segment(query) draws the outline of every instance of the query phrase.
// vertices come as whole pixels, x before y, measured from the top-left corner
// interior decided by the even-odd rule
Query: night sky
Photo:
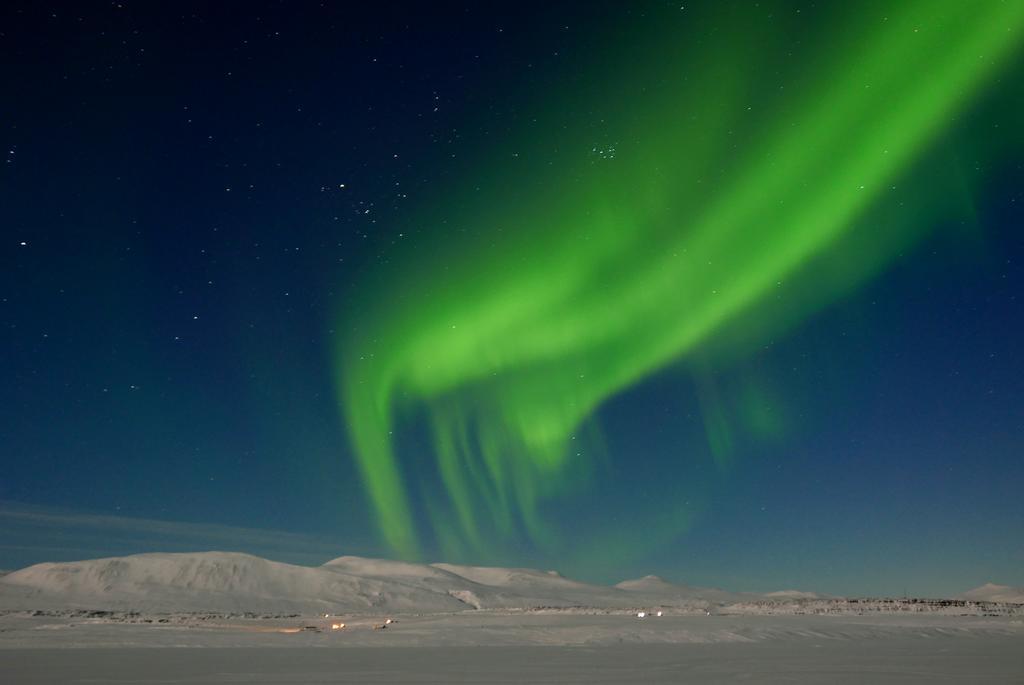
[[[674,581],[760,591],[794,588],[842,594],[955,594],[987,582],[1024,586],[1024,116],[1024,4],[914,0],[896,3],[546,2],[495,6],[386,3],[6,3],[0,14],[0,567],[138,552],[230,549],[311,565],[342,554],[547,568],[599,583],[653,573]]]

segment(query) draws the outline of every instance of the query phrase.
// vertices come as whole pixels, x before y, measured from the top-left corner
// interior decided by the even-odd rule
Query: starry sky
[[[596,583],[655,573],[670,580],[742,590],[796,588],[841,594],[954,594],[988,582],[1024,586],[1024,237],[1024,134],[1024,8],[1014,2],[545,2],[500,6],[402,3],[92,4],[6,3],[0,14],[0,236],[0,567],[137,552],[230,549],[311,565],[342,554],[550,568]]]

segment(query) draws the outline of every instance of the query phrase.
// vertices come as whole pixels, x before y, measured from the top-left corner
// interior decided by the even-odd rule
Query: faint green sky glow
[[[811,263],[847,241],[869,213],[892,202],[900,181],[1021,42],[1024,2],[897,2],[885,12],[867,10],[829,21],[799,63],[784,58],[789,46],[765,40],[765,28],[749,27],[704,37],[700,47],[674,48],[688,36],[652,30],[652,53],[671,57],[650,62],[649,96],[602,103],[584,92],[572,106],[602,113],[604,128],[517,134],[495,146],[495,158],[514,148],[537,151],[557,141],[561,152],[553,164],[524,162],[478,169],[486,187],[472,199],[448,196],[435,201],[471,209],[453,210],[452,220],[473,227],[477,239],[448,247],[439,259],[408,254],[390,272],[387,290],[369,298],[343,327],[354,332],[338,349],[339,397],[381,535],[397,555],[415,557],[426,530],[451,549],[490,550],[517,530],[541,544],[556,544],[538,506],[580,482],[587,472],[587,449],[575,445],[589,419],[605,400],[708,344],[724,331],[755,339],[773,319],[797,322],[839,290],[837,284],[798,280]],[[425,502],[431,521],[414,523],[416,483],[401,466],[395,438],[406,410],[426,409],[433,436],[432,453],[406,456],[434,462],[448,499]],[[886,235],[842,254],[847,283],[861,281],[885,265],[894,244],[906,244],[927,227],[928,217],[899,215],[885,223]],[[774,96],[754,98],[765,63],[783,65]],[[744,402],[755,428],[773,431],[753,388]],[[778,292],[794,282],[820,292],[779,305]],[[671,530],[687,517],[684,509],[667,504],[657,527]],[[729,440],[712,409],[704,419],[713,443]],[[610,74],[630,93],[630,74]]]

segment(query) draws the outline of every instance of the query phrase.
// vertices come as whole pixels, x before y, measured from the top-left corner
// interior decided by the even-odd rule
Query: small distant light
[[[19,244],[24,247],[25,246],[27,246],[27,242],[25,241],[21,241]]]
[[[646,617],[646,612],[642,611],[637,613],[637,618],[641,618],[642,619]]]

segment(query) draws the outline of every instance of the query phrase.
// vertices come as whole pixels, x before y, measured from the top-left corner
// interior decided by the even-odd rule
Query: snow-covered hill
[[[454,597],[411,584],[381,578],[357,576],[326,566],[312,568],[281,563],[239,553],[208,552],[192,554],[148,554],[66,563],[44,563],[11,573],[0,579],[0,606],[37,608],[50,606],[131,609],[154,611],[242,611],[314,613],[334,611],[453,611],[467,608],[465,604]]]
[[[809,600],[820,599],[824,597],[818,593],[793,590],[783,590],[781,591],[770,592],[763,595],[764,599],[785,600],[798,599]]]
[[[989,583],[962,594],[963,598],[975,601],[998,602],[1024,604],[1024,587],[1014,587]]]
[[[462,566],[441,563],[431,565],[347,556],[336,558],[318,567],[295,566],[240,553],[206,552],[186,554],[147,554],[73,562],[38,564],[0,577],[0,609],[96,609],[151,612],[187,612],[192,611],[282,613],[430,613],[485,609],[584,607],[609,610],[660,606],[696,610],[712,605],[763,599],[767,597],[673,584],[651,576],[609,587],[589,584],[566,578],[555,572],[529,569]],[[802,593],[783,593],[785,599],[809,596]]]
[[[37,564],[0,578],[0,608],[92,608],[155,611],[205,611],[297,613],[375,612],[396,613],[460,611],[473,608],[511,608],[546,606],[630,607],[636,599],[617,589],[578,583],[555,574],[531,570],[419,564],[348,556],[334,559],[318,567],[294,566],[239,553],[209,552],[189,554],[148,554],[74,562]]]
[[[473,583],[477,586],[474,591],[481,600],[482,608],[502,608],[538,606],[557,607],[580,606],[610,608],[627,608],[636,606],[636,600],[616,588],[589,584],[566,578],[554,571],[542,571],[524,568],[511,568],[464,566],[449,564],[433,564],[433,568],[447,572],[454,576]]]
[[[619,582],[615,587],[624,590],[637,597],[657,599],[672,599],[673,604],[684,602],[699,602],[718,603],[733,602],[756,597],[756,595],[744,593],[734,593],[714,588],[697,587],[681,584],[670,583],[653,574],[641,578]]]

